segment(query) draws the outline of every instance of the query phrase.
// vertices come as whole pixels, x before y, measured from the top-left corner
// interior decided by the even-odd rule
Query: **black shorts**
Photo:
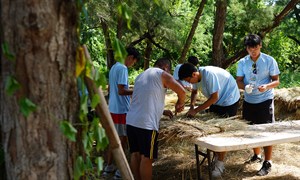
[[[154,130],[150,130],[138,128],[133,126],[127,125],[127,134],[129,145],[130,153],[138,152],[142,155],[149,158],[150,159],[157,159],[158,149],[158,144],[157,140],[158,136],[158,132]]]
[[[275,122],[274,113],[274,103],[273,99],[270,99],[263,102],[255,104],[252,104],[245,101],[243,103],[243,111],[242,115],[244,119],[250,122],[250,124],[260,124],[271,123]]]
[[[239,103],[239,99],[237,102],[229,106],[225,106],[211,105],[209,109],[209,112],[212,112],[217,114],[218,116],[223,117],[231,117],[236,115],[237,113]]]

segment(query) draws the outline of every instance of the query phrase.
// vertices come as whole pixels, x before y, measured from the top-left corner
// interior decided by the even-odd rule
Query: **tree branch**
[[[300,0],[291,0],[281,12],[281,13],[274,17],[273,24],[270,26],[261,30],[259,33],[260,34],[262,39],[264,38],[266,34],[270,32],[280,24],[281,22],[300,1]],[[243,50],[242,50],[237,53],[233,57],[229,57],[231,58],[225,60],[222,64],[222,68],[226,68],[232,64],[233,64],[238,61],[238,60],[246,55],[247,55],[247,53],[245,49]]]

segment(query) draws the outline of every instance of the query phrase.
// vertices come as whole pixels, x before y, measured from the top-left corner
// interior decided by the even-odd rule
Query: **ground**
[[[191,123],[193,119],[186,120],[183,112],[172,120],[164,118],[161,121],[159,148],[159,157],[153,164],[153,179],[158,180],[170,180],[179,179],[183,180],[188,179],[197,179],[196,170],[196,165],[194,145],[191,141],[191,136],[187,135],[182,128],[178,128],[178,124]],[[261,164],[244,165],[244,161],[250,158],[253,153],[251,149],[229,152],[226,154],[225,165],[226,170],[222,177],[218,179],[231,180],[251,180],[255,179],[276,180],[293,180],[300,179],[300,151],[300,142],[295,143],[286,143],[273,146],[272,171],[269,175],[262,177],[255,176],[256,172],[260,169]],[[277,91],[275,99],[276,117],[282,118],[276,121],[287,120],[300,120],[299,112],[300,100],[300,88],[294,88],[292,89],[285,89],[275,90]],[[168,93],[166,100],[166,108],[173,110],[176,97],[173,93]],[[203,179],[208,179],[206,161],[201,171],[203,174]],[[196,119],[206,120],[214,117],[203,115]],[[188,129],[190,130],[197,131],[197,129],[202,129],[198,126],[195,130],[195,126]],[[199,104],[204,99],[199,98]],[[207,127],[202,128],[207,129]]]

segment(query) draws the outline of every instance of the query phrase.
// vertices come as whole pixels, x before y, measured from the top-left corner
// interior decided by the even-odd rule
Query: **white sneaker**
[[[122,178],[121,174],[119,170],[119,168],[115,173],[115,174],[113,178],[115,180],[121,180]]]
[[[224,168],[224,163],[223,161],[215,160],[213,166],[212,177],[220,177],[224,171],[225,167]]]
[[[107,176],[115,171],[116,168],[115,167],[112,163],[111,165],[106,165],[104,169],[103,170],[103,176]]]

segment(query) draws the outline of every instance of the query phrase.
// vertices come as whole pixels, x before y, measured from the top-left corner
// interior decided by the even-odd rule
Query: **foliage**
[[[6,80],[5,87],[5,91],[6,91],[8,95],[12,95],[13,94],[21,87],[17,80],[13,77],[12,76],[8,76],[8,78]]]
[[[296,87],[300,87],[300,68],[296,69],[298,70],[289,71],[291,70],[286,70],[283,72],[281,72],[280,77],[280,84],[278,88],[283,88]]]
[[[173,61],[173,67],[177,64],[184,43],[187,36],[201,0],[190,0],[186,1],[176,0],[171,1],[159,0],[150,1],[128,0],[123,1],[105,0],[89,0],[85,5],[86,10],[81,15],[80,35],[81,43],[86,44],[90,53],[96,72],[93,76],[97,86],[105,87],[108,76],[108,72],[106,60],[107,49],[104,35],[101,29],[104,21],[108,26],[113,47],[115,59],[122,62],[126,57],[125,47],[147,34],[153,44],[152,48],[151,59],[155,60],[163,56],[170,57]],[[230,0],[228,3],[223,45],[226,58],[234,55],[238,52],[243,49],[243,38],[250,33],[256,33],[265,27],[269,26],[275,15],[283,9],[288,2],[287,0],[280,1],[268,0]],[[278,62],[281,72],[281,87],[299,86],[299,66],[300,52],[299,45],[292,38],[300,39],[299,34],[299,23],[293,15],[289,15],[279,27],[265,37],[262,51],[274,57]],[[84,148],[88,158],[86,159],[79,156],[76,161],[75,173],[78,178],[91,170],[91,164],[90,154],[93,147],[93,142],[97,140],[96,150],[100,150],[108,143],[103,130],[98,125],[100,120],[94,118],[92,122],[88,122],[86,118],[88,111],[88,104],[91,103],[93,109],[99,102],[99,97],[94,96],[90,101],[86,92],[86,88],[83,84],[80,88],[82,93],[81,97],[80,116],[84,133],[83,140]],[[194,55],[200,59],[200,66],[209,65],[212,54],[212,45],[215,4],[215,0],[208,0],[206,4],[197,29],[187,56]],[[141,60],[135,68],[129,68],[129,84],[134,84],[134,80],[139,74],[143,72],[143,63]],[[143,40],[133,45],[142,52],[146,49],[146,42]],[[227,69],[235,78],[237,65],[235,64]],[[100,156],[96,158],[98,170],[101,170],[103,161]],[[120,25],[120,20],[127,22]],[[297,73],[292,73],[294,69]]]
[[[135,82],[136,77],[144,71],[143,69],[139,69],[137,70],[130,68],[128,72],[129,76],[128,77],[129,84],[134,85],[134,80]]]

